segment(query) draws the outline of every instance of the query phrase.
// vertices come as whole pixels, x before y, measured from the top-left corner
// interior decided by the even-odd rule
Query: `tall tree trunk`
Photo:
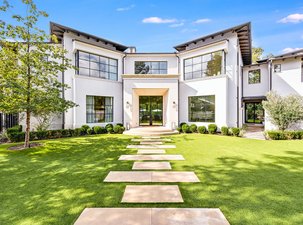
[[[29,110],[27,110],[26,115],[26,126],[25,137],[24,148],[30,148],[30,117],[31,115]]]

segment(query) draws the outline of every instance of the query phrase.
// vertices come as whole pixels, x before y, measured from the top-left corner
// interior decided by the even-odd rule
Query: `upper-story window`
[[[217,51],[215,52],[190,58],[184,60],[184,79],[187,80],[200,78],[219,75],[223,73],[223,64],[224,66],[223,57],[223,51]]]
[[[275,73],[280,72],[281,72],[281,64],[275,64],[274,67],[274,71]]]
[[[259,69],[255,69],[257,70],[250,70],[248,73],[248,84],[256,84],[261,82],[261,70]]]
[[[95,77],[104,79],[113,80],[118,80],[118,60],[103,56],[85,52],[81,51],[77,51],[77,66],[79,69],[77,72],[77,74],[85,76]]]
[[[135,74],[167,74],[167,61],[135,61]]]

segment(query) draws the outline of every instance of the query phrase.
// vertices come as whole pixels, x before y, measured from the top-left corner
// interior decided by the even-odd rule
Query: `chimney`
[[[128,49],[128,53],[136,53],[136,47],[132,46],[131,45]]]

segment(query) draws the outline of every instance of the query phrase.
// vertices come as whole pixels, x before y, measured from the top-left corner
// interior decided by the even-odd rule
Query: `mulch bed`
[[[8,150],[18,151],[22,150],[29,149],[29,148],[24,148],[24,144],[19,145],[13,146],[8,148]],[[42,146],[44,144],[40,143],[30,143],[30,148],[38,147],[38,146]]]

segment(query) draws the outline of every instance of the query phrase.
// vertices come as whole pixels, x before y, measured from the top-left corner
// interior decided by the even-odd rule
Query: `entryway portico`
[[[174,130],[178,124],[178,75],[163,75],[159,76],[155,75],[123,75],[123,86],[124,108],[123,106],[124,114],[124,123],[127,129],[145,126],[162,126]]]

